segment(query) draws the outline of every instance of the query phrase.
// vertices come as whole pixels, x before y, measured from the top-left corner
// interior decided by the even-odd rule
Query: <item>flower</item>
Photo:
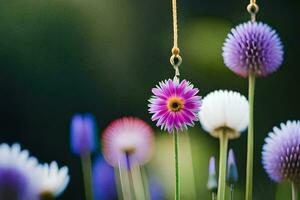
[[[280,39],[276,32],[272,28],[266,24],[259,22],[248,22],[239,25],[233,29],[231,31],[228,35],[223,47],[223,55],[224,61],[227,67],[237,74],[243,77],[247,77],[250,71],[254,72],[256,76],[265,76],[277,70],[283,61],[283,47]]]
[[[217,178],[215,162],[215,158],[213,157],[211,157],[209,161],[209,168],[208,179],[207,186],[208,190],[212,191],[213,192],[217,192],[218,186],[218,182]]]
[[[230,149],[229,151],[227,163],[227,181],[229,185],[235,184],[238,180],[238,172],[236,163],[234,154],[233,149]]]
[[[262,156],[262,160],[263,166],[265,170],[271,179],[276,182],[280,182],[284,180],[287,180],[296,182],[300,181],[300,121],[287,121],[286,124],[281,123],[280,128],[274,127],[272,132],[269,133],[267,138],[265,139],[265,143],[263,147]]]
[[[71,123],[71,146],[73,153],[80,155],[85,155],[90,153],[94,151],[95,149],[95,137],[97,130],[96,126],[95,119],[92,114],[88,114],[80,115],[78,114],[73,116]]]
[[[124,117],[111,122],[104,132],[102,140],[103,146],[103,152],[104,156],[108,163],[114,166],[125,166],[130,167],[129,164],[132,165],[138,164],[140,165],[148,161],[152,155],[153,143],[153,133],[151,127],[146,123],[142,120],[137,118],[131,117]]]
[[[48,164],[40,165],[40,180],[41,180],[40,184],[39,193],[42,198],[43,199],[47,199],[52,197],[54,199],[53,197],[57,197],[64,191],[67,186],[69,182],[70,178],[68,174],[68,168],[65,166],[59,169],[57,164],[54,160],[50,165]]]
[[[99,157],[95,160],[95,162],[93,166],[93,186],[95,195],[95,200],[107,200],[118,199],[117,190],[115,179],[114,169],[106,163],[106,162],[103,158]]]
[[[210,93],[203,99],[203,103],[199,116],[200,122],[204,130],[205,130],[215,137],[219,137],[220,131],[226,130],[230,139],[239,137],[241,132],[247,128],[249,119],[248,112],[248,102],[246,98],[238,92],[223,90],[218,90]]]
[[[197,114],[200,110],[201,102],[201,97],[196,94],[200,91],[189,82],[183,79],[180,83],[179,79],[175,77],[173,80],[169,79],[161,82],[156,87],[152,89],[153,96],[149,100],[149,113],[153,114],[151,119],[154,121],[158,121],[156,125],[162,129],[166,130],[171,133],[175,130],[182,130],[187,129],[187,126],[194,126],[194,121],[198,121]]]
[[[20,144],[14,144],[10,146],[6,144],[1,144],[0,147],[0,199],[29,200],[36,200],[38,196],[37,192],[38,182],[38,163],[36,158],[29,156],[29,152],[26,150],[21,151]]]

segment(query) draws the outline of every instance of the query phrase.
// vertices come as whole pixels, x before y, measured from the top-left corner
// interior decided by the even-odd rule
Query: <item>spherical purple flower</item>
[[[264,168],[268,174],[271,179],[277,182],[280,182],[284,180],[288,180],[294,182],[300,182],[300,121],[289,121],[285,124],[281,124],[280,128],[274,127],[272,132],[270,132],[268,136],[265,140],[262,153],[262,161]]]
[[[247,77],[250,71],[254,72],[256,76],[265,76],[277,70],[283,61],[283,47],[280,39],[276,32],[272,28],[266,24],[259,22],[248,22],[237,26],[229,33],[223,47],[223,55],[224,61],[227,67],[237,74],[243,77]]]
[[[105,130],[102,137],[102,142],[103,152],[104,156],[108,163],[115,167],[120,167],[129,168],[134,165],[141,165],[148,161],[152,155],[154,140],[152,128],[146,123],[142,120],[137,118],[131,117],[124,117],[111,122]]]
[[[93,166],[93,186],[96,200],[111,200],[118,199],[117,190],[115,179],[114,169],[106,163],[106,161],[100,157],[98,157],[95,162]]]
[[[169,79],[161,82],[156,87],[152,89],[153,96],[150,98],[149,111],[153,115],[151,119],[154,121],[158,121],[156,125],[167,131],[171,133],[175,130],[182,130],[187,129],[187,126],[193,126],[195,121],[199,120],[198,119],[197,115],[200,110],[201,104],[201,97],[196,95],[200,91],[189,82],[183,79],[180,83],[178,78],[174,78],[174,80]]]
[[[85,155],[90,153],[94,151],[96,146],[95,143],[95,138],[97,130],[96,125],[95,119],[92,114],[87,114],[81,115],[77,114],[72,118],[71,125],[71,132],[70,130],[71,136],[71,146],[73,153],[80,155]]]

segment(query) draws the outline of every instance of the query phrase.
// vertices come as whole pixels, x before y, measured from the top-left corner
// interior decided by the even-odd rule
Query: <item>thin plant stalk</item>
[[[245,199],[248,200],[252,200],[253,182],[253,156],[254,136],[254,103],[255,83],[255,74],[252,72],[250,72],[249,77],[249,87],[248,91],[249,111],[249,122],[247,138],[247,159],[246,178],[246,194]]]
[[[145,192],[143,180],[139,164],[131,167],[130,171],[132,178],[133,186],[135,193],[136,199],[140,199],[147,200],[146,192]]]
[[[178,134],[174,132],[173,134],[174,144],[175,163],[175,200],[179,200],[180,198],[180,174],[179,159],[179,155],[178,148],[179,144],[178,139]]]
[[[94,199],[93,194],[92,175],[92,167],[90,154],[86,154],[81,156],[82,169],[84,181],[85,193],[86,200],[92,200]]]
[[[120,168],[116,167],[114,169],[115,174],[114,172],[115,176],[115,180],[117,187],[117,191],[118,199],[122,199],[122,193],[121,184],[121,180],[119,174],[120,174],[119,169]]]
[[[132,198],[131,193],[130,180],[128,172],[128,169],[127,169],[121,165],[120,161],[119,163],[119,167],[118,171],[119,169],[120,180],[122,192],[123,198],[121,199],[126,200],[131,200]]]
[[[218,188],[217,199],[220,200],[225,200],[226,181],[226,172],[227,158],[228,140],[228,135],[227,135],[225,130],[222,130],[222,133],[220,134],[219,143],[220,141],[220,146],[219,165],[219,177],[218,184],[219,184]]]
[[[299,185],[294,182],[292,182],[292,200],[298,200],[298,189]]]
[[[234,198],[234,186],[232,183],[230,186],[230,198],[228,199],[233,200]]]
[[[216,193],[214,192],[212,192],[212,200],[215,200],[216,198]]]

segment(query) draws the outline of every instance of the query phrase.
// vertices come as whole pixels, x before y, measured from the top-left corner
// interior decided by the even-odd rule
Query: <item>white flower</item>
[[[248,102],[246,97],[237,92],[224,90],[217,90],[207,95],[203,100],[202,108],[199,115],[200,122],[204,130],[205,130],[215,137],[219,137],[220,131],[225,130],[229,133],[229,138],[231,139],[239,137],[241,132],[247,128],[249,121],[249,117]]]
[[[48,164],[40,165],[41,184],[40,187],[40,195],[51,195],[55,197],[59,196],[65,189],[67,186],[69,182],[70,178],[68,172],[68,168],[65,166],[59,169],[57,163],[53,161],[50,165]]]
[[[15,198],[22,199],[29,199],[33,200],[37,198],[37,189],[39,184],[38,181],[38,162],[36,158],[29,156],[29,152],[26,150],[21,150],[20,144],[13,144],[11,147],[7,144],[4,143],[0,145],[0,175],[2,179],[7,179],[4,181],[0,181],[0,187],[4,187],[0,191],[5,190],[9,190]],[[3,194],[0,192],[0,200]]]

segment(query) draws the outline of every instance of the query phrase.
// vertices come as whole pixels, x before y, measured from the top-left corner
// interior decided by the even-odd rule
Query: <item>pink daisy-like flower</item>
[[[149,100],[149,112],[154,115],[150,118],[154,121],[158,121],[156,125],[169,132],[174,132],[174,130],[182,130],[187,129],[187,126],[194,126],[194,121],[198,120],[197,114],[200,110],[201,104],[201,97],[197,95],[199,91],[198,89],[193,87],[191,83],[185,80],[179,81],[179,79],[175,77],[173,80],[169,79],[161,82],[156,87],[152,89],[153,96]]]
[[[146,123],[142,120],[137,118],[131,117],[123,117],[125,118],[118,119],[110,123],[106,129],[103,134],[102,142],[103,146],[103,152],[104,156],[108,163],[115,167],[119,166],[123,167],[125,166],[129,168],[133,165],[139,165],[143,164],[149,160],[152,154],[153,146],[153,132],[151,127]]]

